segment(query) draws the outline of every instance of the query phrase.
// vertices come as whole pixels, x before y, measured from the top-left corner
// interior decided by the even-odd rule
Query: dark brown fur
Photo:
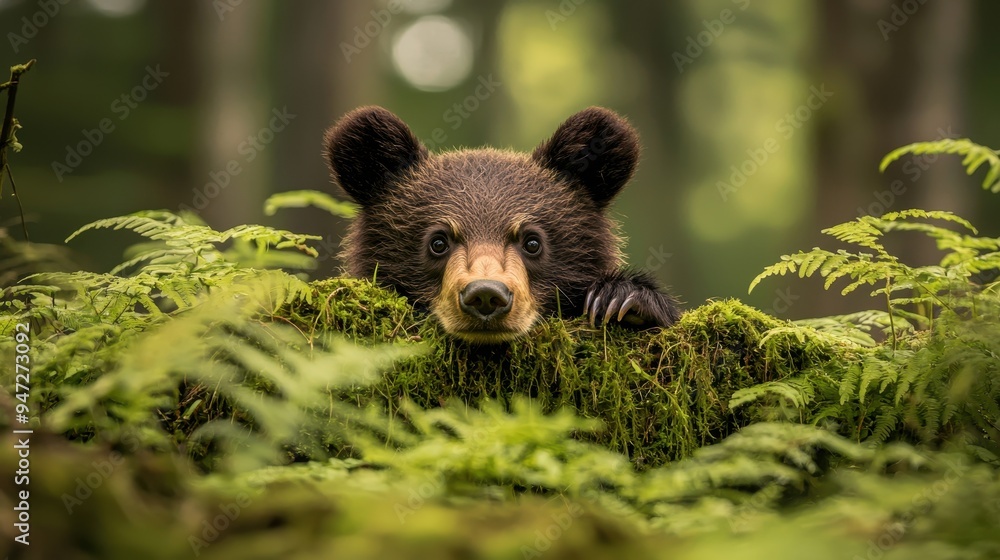
[[[604,211],[631,176],[638,158],[638,137],[627,122],[610,111],[593,107],[573,116],[531,155],[487,148],[430,154],[400,119],[383,108],[363,107],[344,116],[326,135],[326,154],[336,182],[363,207],[344,241],[347,272],[353,276],[373,278],[395,288],[418,305],[432,308],[450,330],[468,339],[491,342],[524,333],[540,314],[590,314],[593,320],[616,320],[643,325],[670,325],[678,316],[673,299],[660,292],[649,277],[621,270],[620,240]],[[470,335],[464,330],[475,321],[458,316],[457,293],[471,277],[502,273],[507,285],[523,283],[531,297],[516,297],[510,317],[481,326],[495,336]],[[462,262],[463,270],[454,271],[456,255],[490,254],[496,273],[472,272],[470,263]],[[448,256],[436,257],[428,247],[432,235],[443,230],[451,247]],[[530,234],[541,239],[541,251],[536,256],[524,252],[522,244]],[[633,306],[619,319],[619,311],[630,295]]]

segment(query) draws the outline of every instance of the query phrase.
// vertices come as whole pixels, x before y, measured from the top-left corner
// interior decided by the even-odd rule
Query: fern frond
[[[990,168],[985,177],[982,184],[983,188],[995,192],[1000,192],[1000,156],[997,151],[977,144],[968,139],[943,139],[939,141],[914,143],[894,150],[884,157],[879,166],[880,172],[884,172],[889,165],[904,155],[909,154],[958,154],[964,156],[962,163],[968,175],[972,175],[983,163],[988,163]]]
[[[868,358],[863,362],[857,394],[859,403],[864,404],[869,386],[875,383],[878,387],[878,392],[881,393],[889,383],[897,382],[898,376],[898,370],[892,362]]]
[[[878,227],[878,219],[871,216],[862,216],[853,221],[840,224],[821,230],[822,233],[832,236],[840,241],[861,246],[875,250],[881,255],[885,254],[884,248],[877,240],[883,236],[884,232]]]
[[[954,232],[931,224],[903,221],[913,218],[920,218],[945,221],[958,224],[977,234],[977,229],[968,221],[948,211],[932,211],[917,209],[908,209],[887,213],[877,218],[871,218],[880,230],[887,232],[895,229],[921,231],[928,233],[933,237],[941,236],[950,238],[956,236]]]
[[[130,257],[112,270],[111,274],[119,274],[138,267],[136,273],[167,277],[176,275],[187,276],[201,273],[221,278],[235,268],[251,266],[265,268],[283,267],[303,269],[314,269],[318,250],[308,245],[309,241],[322,239],[318,236],[300,234],[259,225],[242,225],[220,232],[200,223],[188,223],[184,218],[165,211],[148,211],[120,217],[98,220],[79,229],[70,236],[67,241],[89,230],[105,228],[131,230],[153,241],[133,247]],[[179,307],[190,300],[184,292],[166,287],[166,291]],[[224,253],[219,246],[231,240],[233,247]]]
[[[875,347],[878,343],[868,334],[874,329],[878,329],[884,333],[888,333],[892,322],[887,312],[880,310],[868,310],[844,315],[794,321],[794,324],[812,328],[820,332],[824,332],[865,347]],[[894,321],[906,321],[896,315]]]
[[[85,225],[75,231],[66,238],[67,243],[86,231],[98,229],[129,230],[146,237],[156,239],[158,234],[187,225],[181,217],[166,211],[142,211],[130,215],[99,220]]]
[[[264,213],[269,216],[274,215],[279,209],[288,208],[299,208],[313,206],[326,211],[335,216],[345,218],[353,218],[357,214],[359,206],[352,203],[338,200],[323,192],[312,190],[298,190],[274,194],[267,198],[264,204]]]
[[[863,367],[859,362],[858,364],[852,364],[842,378],[839,387],[840,405],[846,404],[855,396],[862,373]]]
[[[782,276],[799,271],[800,277],[809,276],[821,269],[838,255],[814,247],[811,252],[800,252],[793,255],[783,255],[778,263],[768,266],[756,277],[752,280],[747,293],[752,291],[757,284],[764,279],[773,276]]]
[[[782,256],[780,261],[773,265],[766,267],[764,271],[754,278],[750,284],[748,291],[749,294],[759,282],[764,279],[771,276],[783,276],[790,272],[795,272],[797,268],[797,263],[794,259],[795,255],[791,256]]]
[[[118,275],[142,263],[147,261],[152,265],[181,262],[187,260],[193,260],[193,254],[189,248],[166,248],[162,249],[148,249],[114,267],[109,273],[113,275]]]
[[[813,401],[815,395],[812,381],[806,378],[787,378],[782,380],[762,383],[734,392],[729,402],[729,407],[734,410],[746,404],[771,396],[776,397],[796,409],[803,409]]]
[[[298,234],[284,230],[278,230],[270,227],[258,225],[240,225],[224,231],[219,234],[221,242],[231,238],[245,240],[254,244],[259,251],[263,252],[272,247],[276,249],[293,248],[313,257],[318,257],[318,251],[306,243],[310,240],[321,240],[322,236]]]
[[[898,412],[888,408],[886,411],[879,415],[876,419],[875,425],[871,430],[870,434],[865,443],[871,445],[882,445],[890,438],[900,419]]]

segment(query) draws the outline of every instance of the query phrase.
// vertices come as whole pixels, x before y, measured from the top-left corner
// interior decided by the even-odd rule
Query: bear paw
[[[648,274],[625,271],[619,271],[598,280],[588,289],[582,313],[588,317],[591,325],[606,324],[613,320],[621,324],[638,328],[661,327],[668,327],[678,320],[680,314],[677,302],[668,294],[659,291],[657,284]]]

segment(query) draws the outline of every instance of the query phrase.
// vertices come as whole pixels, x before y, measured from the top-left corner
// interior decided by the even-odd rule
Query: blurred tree
[[[151,162],[152,174],[162,179],[163,198],[171,202],[190,198],[192,188],[201,184],[203,175],[197,174],[191,148],[195,143],[199,127],[195,124],[192,108],[197,107],[203,90],[202,79],[204,75],[198,62],[201,55],[198,43],[192,40],[172,41],[171,37],[196,37],[201,13],[198,0],[181,0],[168,4],[160,2],[149,3],[147,12],[139,16],[158,23],[154,27],[155,41],[158,45],[169,44],[170,48],[157,50],[156,60],[162,60],[162,67],[171,73],[158,90],[158,98],[168,110],[163,112],[160,121],[179,121],[183,124],[162,131],[161,152],[170,156]],[[160,136],[143,131],[149,136]]]
[[[654,71],[676,75],[676,142],[671,148],[678,164],[659,178],[660,185],[645,192],[654,194],[658,203],[645,202],[644,214],[658,220],[650,231],[660,234],[673,228],[682,228],[664,249],[674,254],[666,266],[685,273],[673,282],[685,299],[695,305],[707,297],[739,296],[771,313],[787,316],[792,305],[780,283],[747,297],[746,284],[806,226],[812,190],[808,180],[811,161],[811,133],[816,115],[824,110],[822,104],[795,116],[812,95],[815,85],[808,74],[808,54],[812,41],[813,5],[789,0],[750,2],[742,0],[687,1],[675,16],[679,22],[676,34],[663,42],[659,65]],[[655,239],[640,249],[659,250]],[[672,192],[661,185],[677,181],[678,185]],[[655,255],[639,255],[643,261]]]
[[[1000,147],[1000,104],[996,100],[996,92],[1000,90],[1000,74],[991,70],[995,67],[997,55],[1000,50],[1000,34],[995,32],[995,23],[1000,17],[1000,3],[983,0],[978,0],[972,9],[969,56],[966,64],[964,95],[966,113],[968,117],[968,136],[982,144],[996,148]],[[972,205],[977,215],[976,223],[989,235],[1000,236],[1000,221],[996,218],[1000,213],[1000,198],[974,188]]]
[[[662,281],[670,283],[679,294],[690,293],[693,264],[690,253],[681,249],[689,236],[679,202],[682,195],[682,187],[689,179],[690,169],[681,163],[688,160],[679,114],[679,92],[682,76],[676,69],[672,56],[677,40],[685,34],[685,25],[691,18],[684,3],[629,0],[621,4],[622,9],[610,11],[614,21],[614,37],[635,59],[630,80],[634,80],[635,97],[629,99],[621,109],[636,123],[642,136],[643,153],[633,186],[624,192],[616,206],[627,216],[624,225],[631,241],[627,249],[630,263],[656,273]]]
[[[474,4],[470,3],[458,3],[453,10],[453,14],[457,20],[464,24],[472,36],[475,50],[473,68],[468,78],[453,90],[461,95],[450,94],[453,103],[461,103],[466,96],[475,94],[475,88],[480,85],[482,79],[498,81],[502,82],[486,99],[479,101],[475,118],[468,119],[468,126],[463,125],[454,130],[450,144],[459,146],[464,145],[478,145],[497,142],[498,130],[507,119],[511,108],[508,92],[503,83],[508,82],[507,77],[502,75],[499,57],[499,28],[501,15],[508,4],[507,0],[480,0]]]
[[[860,215],[914,208],[948,210],[973,218],[969,202],[974,193],[956,158],[908,159],[889,168],[884,177],[877,174],[877,164],[892,149],[915,141],[967,136],[962,109],[965,59],[970,31],[971,4],[965,0],[921,4],[894,0],[854,1],[820,0],[819,73],[835,91],[841,92],[835,110],[819,121],[816,168],[817,193],[813,231],[852,219]],[[933,245],[915,237],[889,240],[893,251],[909,263],[928,264],[939,258]],[[806,311],[813,316],[845,312],[845,305],[857,308],[867,305],[866,294],[857,293],[850,301],[818,295]]]
[[[274,107],[285,109],[296,116],[287,130],[280,132],[273,148],[274,162],[268,186],[268,193],[304,189],[318,190],[342,196],[330,181],[322,146],[323,133],[342,113],[366,102],[360,88],[379,74],[381,66],[376,60],[344,56],[343,45],[355,45],[357,28],[362,30],[371,9],[362,3],[330,2],[317,3],[306,0],[284,2],[276,15],[276,38],[273,59]],[[295,231],[325,236],[320,249],[323,259],[316,274],[337,274],[336,254],[347,223],[312,209],[280,214],[284,226]]]
[[[199,59],[203,86],[199,119],[201,126],[200,148],[195,155],[201,173],[197,174],[192,197],[187,204],[200,212],[212,226],[221,229],[248,222],[258,221],[261,205],[269,189],[271,155],[258,137],[271,117],[272,99],[271,80],[268,65],[273,48],[269,26],[273,3],[245,2],[227,8],[215,2],[200,4],[198,43],[203,56]]]
[[[0,30],[14,53],[4,57],[4,66],[30,58],[39,59],[28,91],[18,99],[19,118],[23,127],[18,136],[26,148],[18,155],[16,175],[35,241],[61,244],[68,234],[87,221],[143,209],[169,206],[181,190],[190,185],[193,119],[190,109],[197,92],[192,87],[190,32],[194,0],[184,2],[148,4],[139,11],[100,11],[90,2],[59,3],[55,15],[47,14],[37,2],[0,2]],[[135,240],[124,237],[97,233],[75,240],[71,246],[81,266],[104,271],[120,260],[123,248]],[[152,68],[158,75],[151,88],[140,87]],[[15,34],[19,39],[15,48],[10,42]],[[170,74],[159,82],[160,71]]]

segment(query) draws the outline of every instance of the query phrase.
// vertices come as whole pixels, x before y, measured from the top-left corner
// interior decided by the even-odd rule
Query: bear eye
[[[447,237],[443,234],[439,233],[432,237],[429,243],[429,248],[432,254],[436,256],[442,256],[449,250],[449,245]]]
[[[541,242],[539,238],[534,235],[529,235],[523,242],[522,246],[525,252],[530,255],[536,255],[540,252],[541,248]]]

